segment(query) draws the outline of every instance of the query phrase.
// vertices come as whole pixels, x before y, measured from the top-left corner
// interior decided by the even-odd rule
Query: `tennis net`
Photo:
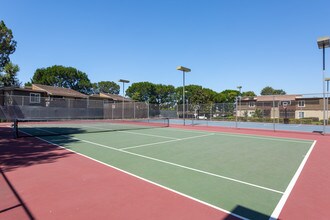
[[[126,120],[128,119],[120,120],[116,119],[116,120],[105,119],[99,120],[88,120],[82,119],[76,120],[40,119],[15,119],[13,124],[14,134],[15,137],[40,136],[45,136],[64,135],[84,133],[93,133],[102,132],[121,131],[130,130],[149,129],[156,128],[169,127],[169,118],[151,118],[149,119],[138,119]]]

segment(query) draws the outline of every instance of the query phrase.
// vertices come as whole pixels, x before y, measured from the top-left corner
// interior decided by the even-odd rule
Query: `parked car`
[[[201,115],[196,118],[203,120],[207,120],[207,117],[205,115]]]

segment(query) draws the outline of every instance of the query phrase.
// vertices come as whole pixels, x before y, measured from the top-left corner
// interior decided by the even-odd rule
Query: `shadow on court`
[[[0,218],[3,219],[9,219],[34,220],[35,218],[25,204],[22,199],[17,192],[14,187],[4,173],[0,167],[0,180],[1,196],[3,200],[1,203],[0,208]]]
[[[248,208],[243,206],[237,205],[232,211],[231,209],[231,213],[237,214],[238,215],[243,216],[249,219],[260,220],[266,220],[270,219],[270,216],[264,214],[254,210]],[[237,218],[232,215],[228,215],[227,217],[222,220],[236,220],[239,218]]]
[[[48,163],[52,163],[59,159],[67,156],[72,153],[56,146],[47,143],[39,140],[35,138],[22,138],[14,139],[12,129],[8,127],[0,127],[0,163],[3,171],[6,172],[12,171],[18,168],[31,166],[37,164]]]

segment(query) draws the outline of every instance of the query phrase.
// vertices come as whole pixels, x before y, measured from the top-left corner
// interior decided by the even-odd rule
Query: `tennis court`
[[[253,135],[226,133],[168,127],[166,123],[155,121],[151,128],[144,123],[138,125],[134,123],[127,126],[122,123],[105,123],[89,121],[88,123],[42,123],[34,122],[20,127],[20,134],[36,136],[49,143],[57,145],[130,174],[136,177],[209,206],[228,213],[238,218],[261,219],[277,218],[316,142],[312,140],[291,138],[272,137]],[[80,133],[82,128],[87,133]]]

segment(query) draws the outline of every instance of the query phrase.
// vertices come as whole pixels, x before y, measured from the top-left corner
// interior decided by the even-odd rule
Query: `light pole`
[[[129,83],[131,81],[127,80],[121,79],[118,81],[123,83],[123,92],[122,107],[122,119],[124,119],[124,102],[125,98],[124,95],[125,97],[124,93],[125,89],[124,87],[125,83]]]
[[[185,91],[185,92],[187,95],[186,108],[186,110],[188,113],[187,112],[188,116],[186,117],[189,117],[189,99],[189,95],[188,91]]]
[[[191,72],[191,69],[181,66],[178,66],[176,69],[183,72],[183,103],[182,101],[183,105],[183,123],[185,126],[185,73],[187,72]]]
[[[328,112],[329,110],[329,84],[330,78],[325,78],[326,83],[327,81],[327,85],[326,88],[327,86],[326,92],[327,90],[326,101],[326,116],[327,124],[329,124],[329,120],[328,122],[329,118]]]
[[[323,90],[323,134],[325,134],[325,103],[326,105],[325,100],[325,48],[326,48],[330,47],[330,37],[321,37],[317,39],[318,48],[323,50],[323,74],[322,78]]]

